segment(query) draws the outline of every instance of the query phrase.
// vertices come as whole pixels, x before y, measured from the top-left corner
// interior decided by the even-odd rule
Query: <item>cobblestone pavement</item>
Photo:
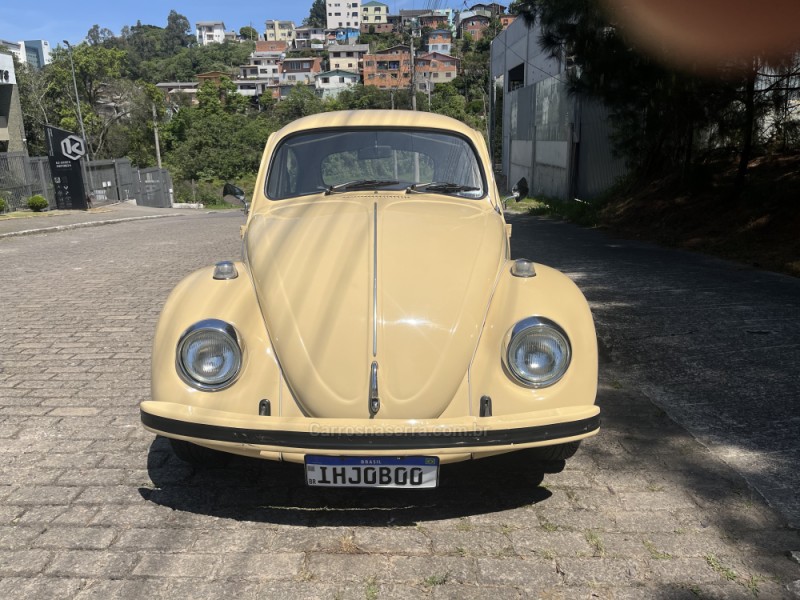
[[[165,441],[145,432],[139,424],[138,403],[149,396],[149,354],[156,318],[169,291],[188,271],[239,254],[239,212],[160,219],[1,240],[0,422],[0,598],[435,598],[611,598],[796,598],[789,587],[800,578],[800,568],[786,553],[800,548],[797,535],[727,463],[697,441],[640,391],[625,357],[638,348],[631,328],[609,352],[601,374],[602,433],[586,443],[561,473],[548,474],[541,486],[521,468],[477,463],[444,467],[442,488],[424,493],[312,490],[303,486],[300,467],[237,458],[228,470],[197,471],[175,459]],[[518,254],[534,250],[525,240],[529,232],[555,246],[563,233],[554,223],[515,221]],[[602,337],[613,322],[614,302],[594,299]]]

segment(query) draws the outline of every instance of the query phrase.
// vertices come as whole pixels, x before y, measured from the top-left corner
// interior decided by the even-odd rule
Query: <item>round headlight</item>
[[[566,334],[556,323],[541,317],[531,317],[518,322],[510,333],[504,358],[504,362],[509,372],[517,382],[527,387],[540,388],[552,385],[561,379],[569,366],[571,358],[571,346]]]
[[[197,323],[184,332],[177,346],[177,360],[178,370],[184,380],[195,388],[207,391],[212,391],[222,389],[233,383],[240,370],[242,362],[242,353],[237,333],[233,326],[220,320],[209,319]]]

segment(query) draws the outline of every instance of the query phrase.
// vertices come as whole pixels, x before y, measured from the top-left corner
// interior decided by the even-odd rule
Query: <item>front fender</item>
[[[246,265],[237,261],[238,278],[228,280],[213,280],[214,267],[209,267],[196,271],[179,283],[171,293],[163,309],[156,328],[152,358],[151,398],[155,401],[168,402],[209,409],[256,415],[261,399],[268,399],[273,405],[273,414],[279,414],[282,395],[288,396],[288,391],[283,389],[281,373],[263,321]],[[211,318],[220,319],[234,325],[242,339],[243,351],[243,363],[239,378],[229,389],[218,392],[204,392],[194,389],[181,380],[176,369],[176,350],[178,341],[187,328],[199,321]]]
[[[590,309],[582,293],[568,277],[556,270],[539,264],[535,265],[537,276],[529,278],[514,277],[509,270],[514,261],[508,261],[504,267],[490,305],[482,334],[470,370],[470,386],[471,414],[478,415],[481,396],[490,396],[494,416],[590,405],[594,403],[597,391],[598,361],[596,334]],[[515,383],[506,372],[501,360],[505,349],[505,336],[518,321],[531,316],[545,317],[559,324],[568,335],[572,346],[572,359],[569,369],[559,382],[548,388],[530,389]]]

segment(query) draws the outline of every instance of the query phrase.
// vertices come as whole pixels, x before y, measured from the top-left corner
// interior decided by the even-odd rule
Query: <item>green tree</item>
[[[741,149],[748,125],[741,107],[746,105],[746,84],[748,77],[735,68],[721,67],[715,76],[702,76],[670,67],[639,51],[628,41],[625,30],[611,21],[595,0],[521,0],[517,3],[528,24],[537,18],[543,31],[540,40],[542,48],[569,65],[568,84],[571,91],[600,98],[610,110],[617,150],[627,158],[630,166],[639,172],[650,173],[678,168],[688,174],[701,131],[719,138],[726,132],[733,134],[729,139]],[[759,111],[753,105],[752,117]]]
[[[325,110],[325,105],[321,99],[316,95],[312,89],[304,85],[297,85],[289,92],[288,96],[277,104],[273,111],[273,115],[277,121],[281,126],[301,117],[322,112]]]
[[[255,28],[248,26],[244,26],[239,29],[239,35],[244,39],[252,41],[256,41],[259,39],[259,35]]]
[[[175,10],[171,10],[167,18],[167,23],[166,27],[163,31],[163,40],[162,47],[165,56],[169,56],[177,52],[183,48],[196,44],[196,38],[192,35],[190,25],[187,17],[176,12]]]
[[[23,116],[23,120],[29,155],[44,155],[47,151],[45,137],[45,125],[50,124],[57,112],[54,100],[56,95],[51,88],[52,84],[52,77],[50,77],[50,69],[34,69],[27,64],[20,63],[13,57]]]
[[[112,39],[114,36],[112,31],[106,28],[101,28],[98,24],[94,24],[87,33],[86,40],[90,45],[100,45]]]
[[[234,100],[237,94],[231,92],[232,84],[217,86],[207,81],[198,92],[198,106],[183,108],[165,125],[163,132],[165,160],[176,178],[187,180],[233,180],[251,175],[257,171],[267,137],[276,127],[268,115],[243,112]]]
[[[323,28],[327,26],[327,17],[325,0],[314,0],[310,8],[308,17],[303,20],[302,25],[308,27]]]

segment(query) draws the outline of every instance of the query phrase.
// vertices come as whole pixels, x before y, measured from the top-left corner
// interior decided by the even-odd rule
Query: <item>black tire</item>
[[[530,459],[540,461],[564,461],[572,457],[577,451],[580,445],[580,440],[572,442],[556,445],[529,449],[527,452]]]
[[[199,467],[213,468],[225,466],[229,461],[231,457],[229,454],[217,451],[182,440],[170,438],[169,441],[175,455],[181,460],[192,465]]]

